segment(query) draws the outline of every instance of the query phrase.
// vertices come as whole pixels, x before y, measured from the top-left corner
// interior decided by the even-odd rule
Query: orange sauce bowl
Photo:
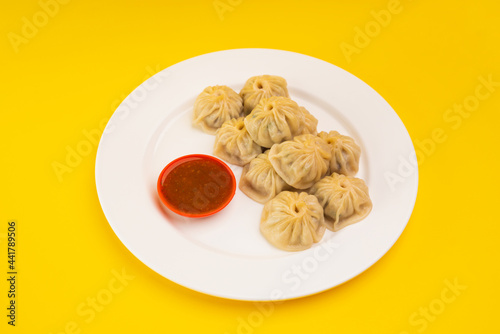
[[[236,189],[236,179],[231,169],[222,161],[212,156],[200,154],[192,154],[177,158],[169,163],[161,172],[158,178],[157,187],[158,195],[161,201],[167,208],[176,213],[185,217],[196,218],[209,216],[218,212],[227,206],[234,196]]]

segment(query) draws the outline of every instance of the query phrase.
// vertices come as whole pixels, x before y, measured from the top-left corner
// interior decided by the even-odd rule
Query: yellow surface
[[[5,2],[0,14],[1,99],[0,254],[2,278],[7,270],[6,236],[8,220],[18,221],[18,287],[16,328],[7,325],[7,281],[0,279],[1,333],[9,333],[281,333],[308,332],[327,333],[500,333],[497,317],[499,293],[498,198],[500,86],[482,87],[479,78],[500,82],[499,1],[470,2],[414,0],[386,1],[271,1],[256,0],[156,1],[70,1],[45,7],[51,15],[43,14],[41,4],[35,0]],[[415,210],[403,235],[383,259],[362,275],[339,287],[311,297],[258,307],[252,303],[218,299],[185,289],[155,274],[128,252],[111,230],[101,210],[95,191],[94,172],[96,145],[85,138],[88,131],[93,139],[121,100],[151,74],[187,58],[214,51],[242,47],[276,48],[307,54],[338,65],[367,82],[391,104],[405,124],[414,142],[428,143],[420,152],[420,184]],[[461,115],[448,109],[465,102],[472,111]],[[70,160],[70,167],[65,160],[72,149],[88,154]],[[385,26],[375,23],[372,11],[392,14],[379,16]],[[53,166],[67,165],[58,179]],[[368,27],[371,37],[363,39],[361,33]],[[128,278],[116,280],[123,270]],[[455,291],[448,287],[454,284],[461,286]]]

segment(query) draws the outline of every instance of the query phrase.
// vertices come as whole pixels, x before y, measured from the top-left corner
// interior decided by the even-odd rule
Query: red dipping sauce
[[[221,210],[230,203],[235,193],[236,187],[236,181],[234,175],[229,167],[223,162],[215,157],[199,154],[194,154],[181,157],[173,161],[166,166],[160,174],[157,185],[158,194],[163,204],[172,211],[178,214],[189,217],[203,217],[211,215]]]

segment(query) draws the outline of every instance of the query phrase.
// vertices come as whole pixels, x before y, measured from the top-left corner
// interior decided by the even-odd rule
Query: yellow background
[[[60,6],[46,22],[38,15],[39,29],[15,48],[11,42],[12,33],[21,36],[25,18],[30,22],[43,9],[37,0],[4,2],[0,14],[0,55],[1,59],[0,106],[1,184],[0,193],[0,268],[6,272],[5,234],[8,220],[18,221],[18,314],[16,327],[6,326],[7,284],[3,277],[0,284],[1,333],[177,333],[299,333],[303,331],[322,333],[487,333],[500,332],[497,316],[499,297],[499,194],[498,159],[500,86],[455,130],[443,118],[447,110],[475,93],[479,75],[500,82],[499,1],[461,2],[453,1],[401,0],[401,10],[388,25],[372,33],[371,42],[348,60],[341,50],[342,43],[355,44],[356,27],[362,30],[374,19],[370,11],[388,10],[389,1],[308,1],[220,0],[229,7],[220,17],[212,1],[94,1],[74,0]],[[213,51],[248,47],[276,48],[307,54],[340,66],[368,83],[390,103],[406,126],[414,142],[429,139],[434,128],[444,129],[447,139],[427,155],[421,155],[419,194],[411,220],[398,242],[376,265],[346,284],[317,295],[281,303],[255,327],[241,327],[257,309],[254,304],[211,297],[183,288],[154,273],[129,253],[109,227],[100,207],[95,188],[94,173],[96,146],[59,182],[52,163],[64,163],[68,148],[75,149],[85,138],[83,131],[99,130],[101,122],[111,116],[119,101],[153,73],[185,59]],[[422,308],[437,307],[447,283],[456,280],[467,288],[425,325],[412,323],[411,316]],[[82,310],[89,298],[109,297],[110,283],[118,290],[93,318]],[[122,286],[114,280],[113,270],[135,277]]]

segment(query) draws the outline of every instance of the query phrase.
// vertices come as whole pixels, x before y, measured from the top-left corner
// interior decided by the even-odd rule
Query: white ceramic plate
[[[101,206],[113,230],[128,249],[145,264],[164,277],[188,288],[211,295],[233,299],[259,301],[290,299],[317,293],[346,282],[371,266],[387,252],[403,231],[410,217],[416,198],[418,182],[417,170],[401,169],[402,159],[416,160],[412,142],[403,124],[388,103],[369,86],[351,74],[329,63],[297,53],[265,49],[238,49],[212,53],[189,59],[165,69],[143,83],[123,101],[111,118],[100,141],[96,161],[96,184]],[[199,219],[188,219],[163,209],[156,195],[156,180],[163,167],[177,157],[192,153],[212,154],[214,138],[191,125],[193,103],[198,94],[208,85],[227,85],[238,92],[249,77],[262,74],[280,75],[287,80],[291,97],[311,112],[319,121],[318,131],[335,130],[353,137],[362,149],[359,176],[367,182],[374,209],[365,220],[335,233],[327,231],[322,241],[305,251],[292,253],[279,250],[270,245],[258,231],[263,206],[249,199],[238,189],[233,200],[224,210],[210,217]],[[238,181],[242,167],[231,166]],[[398,176],[397,182],[388,182],[388,172]]]

